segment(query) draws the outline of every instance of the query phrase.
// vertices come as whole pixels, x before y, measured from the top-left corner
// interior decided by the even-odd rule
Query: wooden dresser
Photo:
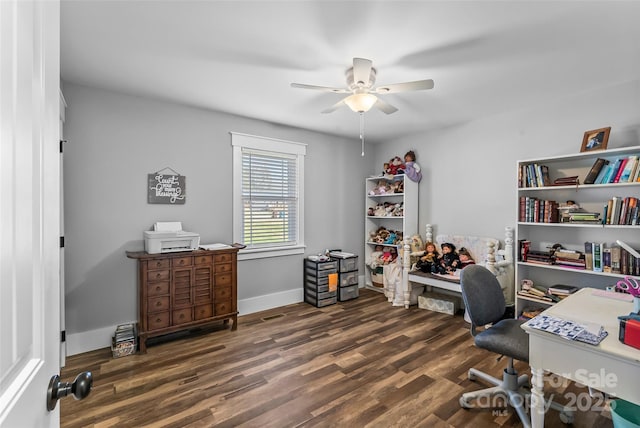
[[[237,257],[238,247],[211,251],[200,250],[185,252],[150,254],[143,252],[127,252],[127,257],[138,260],[138,299],[139,309],[138,322],[139,348],[140,352],[146,352],[146,342],[148,338],[201,326],[222,320],[227,324],[231,318],[233,323],[231,329],[237,330]]]

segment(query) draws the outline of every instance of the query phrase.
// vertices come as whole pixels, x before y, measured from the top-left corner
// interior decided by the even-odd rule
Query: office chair
[[[520,327],[524,321],[513,319],[502,319],[506,308],[503,292],[497,279],[489,270],[479,265],[472,265],[464,268],[461,273],[460,282],[465,306],[471,320],[471,332],[476,346],[509,358],[501,380],[473,368],[468,371],[469,380],[481,379],[495,386],[486,389],[465,393],[460,398],[460,406],[466,409],[473,408],[471,400],[481,398],[489,398],[486,402],[491,407],[495,407],[490,398],[498,395],[504,396],[516,411],[525,428],[530,428],[530,419],[527,414],[526,408],[530,398],[528,374],[518,376],[518,371],[514,368],[513,359],[529,362],[529,339],[527,333]],[[546,405],[560,412],[560,418],[563,423],[569,424],[573,422],[573,411],[555,402],[547,401]],[[476,331],[476,327],[493,324],[482,331]]]

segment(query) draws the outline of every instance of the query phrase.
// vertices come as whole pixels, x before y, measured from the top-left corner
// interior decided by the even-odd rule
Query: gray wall
[[[419,221],[421,233],[424,233],[424,224],[431,223],[436,226],[435,232],[503,237],[505,225],[514,227],[517,217],[516,162],[520,160],[576,153],[580,151],[584,131],[608,126],[612,127],[608,148],[640,145],[640,81],[615,83],[605,88],[592,89],[569,99],[551,100],[547,103],[427,134],[405,137],[378,147],[375,163],[380,165],[395,155],[402,155],[410,148],[416,149],[417,161],[424,171],[419,193]]]
[[[346,139],[189,107],[86,87],[64,82],[64,94],[68,104],[65,132],[64,174],[66,330],[69,355],[108,346],[115,325],[137,319],[137,279],[136,262],[125,257],[125,250],[143,250],[142,233],[158,221],[182,221],[184,230],[200,233],[202,243],[232,242],[232,150],[229,131],[308,143],[305,163],[305,238],[308,254],[314,254],[325,248],[339,248],[361,255],[364,241],[363,211],[364,177],[370,172],[371,156],[361,158],[358,138]],[[291,296],[302,296],[302,255],[239,262],[238,287],[239,307],[254,308],[265,302],[274,305],[291,303]],[[147,204],[146,175],[169,166],[186,177],[187,200],[183,206]]]
[[[125,250],[143,249],[142,233],[156,221],[181,220],[186,230],[201,233],[202,242],[230,242],[232,238],[231,151],[229,130],[307,143],[305,216],[307,255],[327,247],[340,248],[362,256],[364,237],[364,177],[381,171],[383,162],[414,148],[425,175],[420,186],[419,221],[421,232],[426,222],[436,224],[436,232],[470,234],[503,237],[504,226],[516,226],[516,160],[579,152],[584,131],[612,125],[609,148],[640,144],[640,82],[632,81],[586,91],[580,95],[430,133],[400,138],[377,145],[368,144],[366,157],[361,159],[358,139],[345,139],[218,113],[64,83],[64,93],[68,103],[64,176],[66,249],[66,327],[70,354],[106,346],[116,324],[136,319],[136,264],[125,257]],[[267,300],[273,305],[290,303],[291,291],[300,292],[302,255],[239,262],[238,304]],[[187,177],[187,203],[182,206],[147,205],[146,200],[146,174],[169,166]]]

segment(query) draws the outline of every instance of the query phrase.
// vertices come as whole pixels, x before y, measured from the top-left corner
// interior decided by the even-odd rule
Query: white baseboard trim
[[[117,325],[109,326],[93,330],[71,334],[66,333],[66,340],[67,356],[70,356],[103,348],[107,348],[111,346],[111,339],[116,329]],[[302,288],[290,290],[242,300],[238,300],[238,308],[239,316],[245,315],[291,304],[302,302],[304,291]]]

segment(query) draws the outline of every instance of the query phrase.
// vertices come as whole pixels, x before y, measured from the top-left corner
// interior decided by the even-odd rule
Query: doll
[[[438,272],[442,274],[451,274],[455,272],[458,268],[460,264],[460,260],[454,244],[450,243],[442,243],[441,246],[442,254],[438,260]]]
[[[432,242],[427,242],[425,245],[425,250],[420,258],[416,264],[416,268],[426,273],[437,273],[437,261],[439,257],[436,247]]]
[[[409,151],[404,155],[405,165],[405,175],[410,179],[415,182],[420,182],[422,177],[421,169],[419,165],[415,162],[416,158],[414,151]]]
[[[460,269],[462,269],[465,267],[470,265],[475,264],[475,262],[471,256],[471,255],[467,249],[463,247],[462,246],[458,252],[458,253],[460,261]]]
[[[381,245],[376,245],[374,250],[370,255],[370,257],[367,264],[373,269],[383,264],[382,258],[383,254],[383,246]]]

